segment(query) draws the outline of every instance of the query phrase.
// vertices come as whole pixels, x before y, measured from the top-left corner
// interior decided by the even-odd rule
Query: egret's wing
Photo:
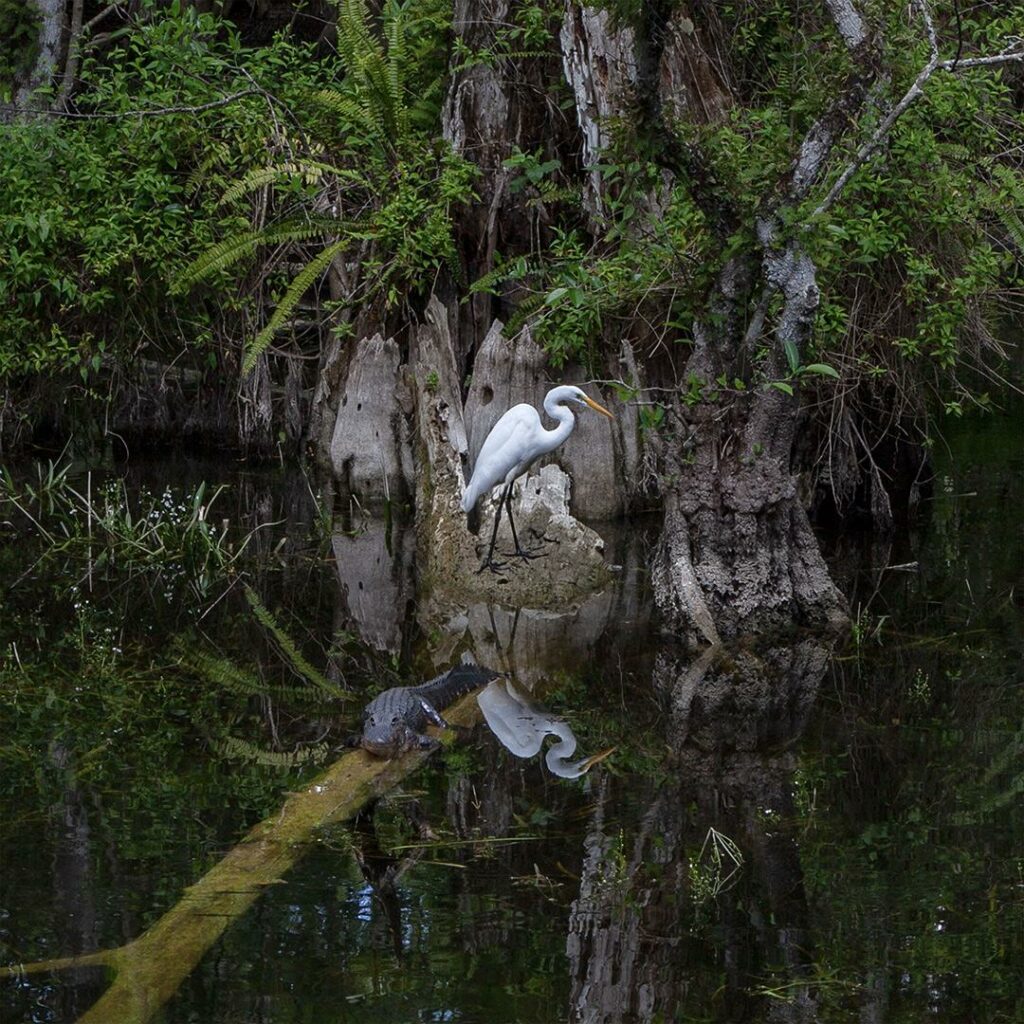
[[[486,462],[493,462],[500,457],[504,461],[514,454],[519,455],[540,427],[540,419],[535,409],[526,404],[520,404],[511,408],[502,415],[488,434],[477,457],[477,465]],[[521,460],[517,459],[507,465],[506,472]]]
[[[528,458],[542,428],[537,411],[527,404],[520,404],[509,409],[497,422],[488,434],[477,457],[471,479],[466,489],[466,499],[472,504],[481,495],[503,481],[509,472]]]

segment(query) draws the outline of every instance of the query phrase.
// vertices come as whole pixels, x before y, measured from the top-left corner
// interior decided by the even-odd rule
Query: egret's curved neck
[[[545,761],[552,774],[564,778],[579,778],[587,769],[590,763],[586,759],[575,764],[566,763],[575,751],[578,743],[567,723],[556,720],[550,720],[545,725],[545,730],[550,735],[557,736],[559,741],[551,745],[545,754]]]
[[[558,426],[553,430],[544,429],[545,436],[543,442],[543,452],[548,452],[562,444],[570,435],[574,429],[576,422],[573,412],[565,405],[560,403],[567,400],[560,393],[561,389],[557,388],[548,392],[544,400],[543,407],[547,415],[558,422]]]

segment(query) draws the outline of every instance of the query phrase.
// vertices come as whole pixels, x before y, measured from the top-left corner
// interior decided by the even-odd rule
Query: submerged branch
[[[116,972],[110,987],[79,1020],[79,1024],[142,1024],[152,1019],[172,996],[222,934],[257,900],[266,887],[283,882],[283,876],[309,851],[318,828],[352,818],[366,804],[390,790],[420,766],[429,753],[417,750],[388,761],[373,758],[360,750],[344,754],[304,790],[290,795],[279,811],[255,826],[229,853],[183,894],[176,904],[140,936],[124,946],[82,955],[0,968],[0,977],[62,970],[81,966],[104,965]],[[446,712],[446,719],[455,727],[475,724],[480,713],[474,696],[468,695]]]

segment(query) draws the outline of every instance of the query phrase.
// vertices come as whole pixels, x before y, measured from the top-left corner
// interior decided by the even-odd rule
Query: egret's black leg
[[[514,523],[511,505],[511,486],[506,495],[507,513],[513,538],[515,549],[511,554],[523,558],[525,561],[544,556],[524,550],[519,543]]]
[[[486,568],[497,574],[504,567],[504,563],[497,563],[493,560],[493,556],[498,528],[500,521],[502,508],[509,496],[512,484],[510,483],[506,488],[505,492],[500,502],[497,510],[487,555],[476,573],[482,572]]]

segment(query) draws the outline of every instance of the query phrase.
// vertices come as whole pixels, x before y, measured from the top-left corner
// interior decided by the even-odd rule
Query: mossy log
[[[177,990],[224,931],[258,899],[265,887],[276,884],[308,852],[318,828],[351,818],[370,801],[386,793],[414,771],[430,754],[417,750],[391,760],[379,760],[358,749],[344,754],[302,791],[289,795],[278,812],[254,826],[236,846],[195,884],[186,889],[181,899],[144,933],[124,946],[82,955],[0,968],[0,976],[15,976],[90,966],[107,966],[113,973],[113,980],[105,992],[79,1020],[79,1024],[142,1024],[152,1019]],[[452,725],[469,726],[480,720],[476,697],[469,694],[444,713]]]

